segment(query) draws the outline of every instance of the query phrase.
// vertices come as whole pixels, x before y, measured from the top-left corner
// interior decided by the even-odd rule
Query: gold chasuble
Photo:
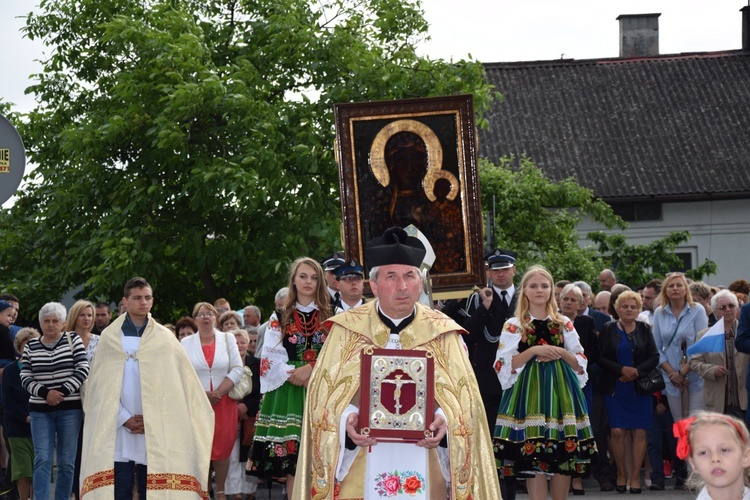
[[[364,475],[367,449],[361,449],[353,465],[340,484],[335,479],[340,448],[340,424],[342,413],[350,403],[358,406],[360,385],[360,354],[365,347],[384,348],[389,340],[390,329],[379,319],[376,300],[372,302],[333,317],[325,324],[330,330],[311,377],[307,395],[300,454],[293,499],[330,499],[351,500],[364,498]],[[417,303],[415,319],[399,333],[402,348],[431,352],[434,361],[436,406],[441,408],[446,415],[448,447],[450,454],[450,497],[454,500],[496,500],[501,498],[495,461],[484,409],[474,374],[460,338],[461,328],[447,316]],[[439,466],[435,450],[429,450],[429,484],[430,498],[446,499],[446,485]]]
[[[150,499],[188,499],[207,498],[210,455],[214,431],[214,418],[213,411],[195,371],[184,350],[171,331],[155,322],[149,315],[148,325],[143,333],[135,357],[139,363],[147,459],[147,492]],[[88,379],[84,385],[84,420],[81,474],[81,496],[87,500],[105,499],[110,500],[114,497],[114,466],[116,430],[125,360],[129,357],[122,349],[121,330],[126,316],[123,314],[102,332]]]

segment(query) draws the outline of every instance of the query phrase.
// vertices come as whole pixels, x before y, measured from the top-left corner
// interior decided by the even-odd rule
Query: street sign
[[[20,184],[24,174],[25,164],[25,149],[21,138],[16,129],[4,116],[0,115],[0,204],[4,203],[14,195]]]

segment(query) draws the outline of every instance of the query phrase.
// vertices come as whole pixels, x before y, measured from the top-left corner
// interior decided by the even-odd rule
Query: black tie
[[[501,292],[501,296],[503,303],[505,306],[509,305],[507,301],[507,296],[508,294],[506,290],[502,290]]]

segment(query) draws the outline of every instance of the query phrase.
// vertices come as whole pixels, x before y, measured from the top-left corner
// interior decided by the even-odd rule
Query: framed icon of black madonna
[[[433,291],[464,290],[484,282],[482,227],[477,165],[477,145],[472,95],[343,104],[335,105],[336,141],[335,150],[339,167],[344,243],[348,257],[366,263],[366,247],[369,239],[379,236],[389,227],[414,225],[430,241],[436,258],[430,271]]]

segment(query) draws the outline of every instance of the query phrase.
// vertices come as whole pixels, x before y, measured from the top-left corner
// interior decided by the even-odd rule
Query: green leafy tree
[[[600,231],[589,233],[588,238],[596,244],[598,251],[601,256],[598,260],[600,269],[609,268],[614,270],[619,282],[634,286],[646,283],[655,278],[663,278],[670,271],[684,271],[689,278],[698,281],[711,274],[715,274],[717,269],[716,263],[706,258],[698,267],[688,270],[684,270],[684,261],[673,252],[679,245],[690,239],[689,231],[672,232],[667,236],[644,245],[631,245],[626,243],[626,236],[620,233],[608,234]]]
[[[27,312],[80,286],[79,297],[119,299],[123,283],[134,275],[143,275],[156,287],[156,310],[164,319],[183,311],[196,301],[227,297],[237,306],[250,299],[269,304],[276,289],[285,284],[286,263],[301,255],[321,256],[339,247],[340,207],[337,169],[333,155],[333,103],[473,93],[479,123],[486,125],[483,115],[497,95],[486,82],[482,65],[474,61],[449,62],[417,56],[415,46],[428,32],[419,2],[396,0],[242,0],[153,0],[47,0],[27,20],[26,35],[45,42],[49,54],[31,91],[40,104],[18,123],[28,148],[29,160],[37,165],[13,209],[0,214],[0,267],[6,288],[22,294]]]
[[[585,215],[609,227],[625,228],[626,224],[612,212],[611,207],[604,202],[594,199],[592,191],[582,186],[572,179],[555,182],[550,179],[526,157],[517,158],[503,157],[494,164],[485,159],[480,160],[479,171],[483,211],[495,215],[491,228],[493,246],[516,251],[519,255],[518,267],[521,274],[532,264],[541,264],[548,268],[556,279],[584,280],[589,281],[598,274],[597,254],[592,247],[583,248],[579,246],[576,227]]]

